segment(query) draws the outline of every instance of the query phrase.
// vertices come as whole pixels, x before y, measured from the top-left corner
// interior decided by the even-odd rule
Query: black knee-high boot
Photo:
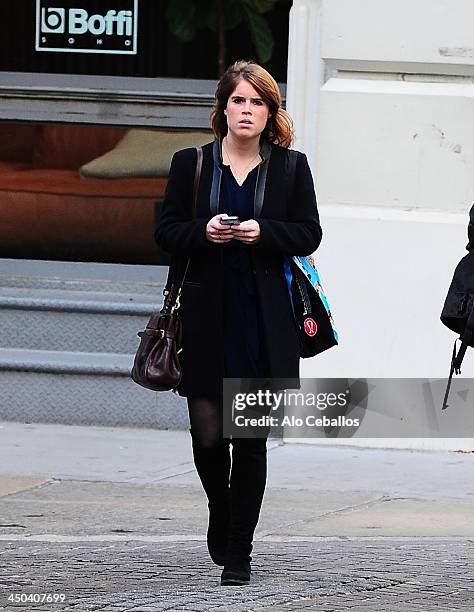
[[[232,442],[232,465],[230,485],[231,514],[227,552],[225,565],[221,577],[221,584],[235,585],[248,583],[250,579],[250,566],[253,536],[258,522],[266,484],[267,472],[267,455],[266,438],[234,438]]]
[[[230,517],[230,494],[229,481],[231,462],[229,440],[224,438],[212,447],[201,447],[190,429],[193,442],[192,447],[195,466],[208,500],[209,520],[207,535],[207,545],[212,561],[218,565],[224,565],[226,552]]]

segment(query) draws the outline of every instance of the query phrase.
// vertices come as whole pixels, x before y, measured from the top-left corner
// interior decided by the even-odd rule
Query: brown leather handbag
[[[177,283],[170,269],[164,292],[164,303],[160,312],[152,314],[144,330],[137,333],[141,340],[135,356],[131,376],[134,382],[148,389],[155,391],[166,391],[173,390],[179,385],[182,375],[182,370],[179,357],[182,339],[182,327],[179,315],[179,300],[182,288],[190,262],[189,256],[181,280]],[[197,192],[201,174],[203,153],[201,147],[197,147],[197,161],[195,175],[193,197],[193,219],[196,215]]]

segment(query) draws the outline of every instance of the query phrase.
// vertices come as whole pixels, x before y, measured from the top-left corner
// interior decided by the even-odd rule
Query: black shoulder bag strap
[[[461,346],[456,354],[456,344],[457,340],[455,341],[453,351],[450,372],[442,408],[444,411],[448,406],[447,402],[450,390],[453,374],[456,373],[457,375],[461,373],[461,366],[468,346],[472,346],[474,337],[474,307],[473,307],[468,317],[464,331],[460,338],[461,342]]]
[[[165,298],[162,313],[164,314],[168,314],[179,308],[179,300],[181,292],[189,266],[191,258],[191,256],[188,256],[185,268],[179,284],[172,281],[169,290],[166,286],[163,292]],[[193,194],[192,216],[193,220],[196,216],[197,202],[197,196],[202,168],[203,154],[202,147],[196,147],[197,155],[197,159],[194,179]]]
[[[290,267],[295,278],[296,284],[303,306],[303,315],[311,314],[311,303],[304,280],[304,276],[300,269],[294,265]],[[295,150],[288,149],[289,160],[288,161],[288,191],[290,198],[292,194],[294,187],[296,171],[296,165],[298,156],[298,152]]]

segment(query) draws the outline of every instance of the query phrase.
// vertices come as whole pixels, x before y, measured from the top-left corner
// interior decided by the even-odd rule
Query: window
[[[169,260],[159,249],[154,239],[155,210],[163,200],[172,153],[180,148],[205,144],[213,140],[211,132],[175,132],[171,135],[160,130],[66,124],[45,124],[0,122],[0,258],[147,264],[165,264]]]

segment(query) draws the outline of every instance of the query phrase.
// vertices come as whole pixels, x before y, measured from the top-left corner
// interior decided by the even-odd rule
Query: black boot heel
[[[226,561],[221,577],[221,586],[233,586],[231,585],[239,586],[249,584],[251,575],[251,569],[250,562],[246,560],[241,560],[237,561]]]

